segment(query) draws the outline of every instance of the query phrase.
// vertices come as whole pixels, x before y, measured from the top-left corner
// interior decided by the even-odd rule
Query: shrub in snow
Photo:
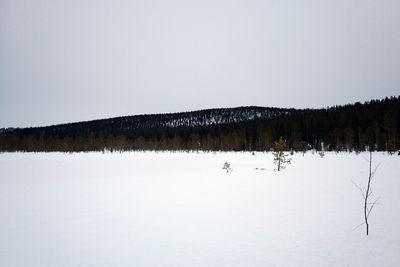
[[[222,168],[222,169],[226,170],[227,173],[229,173],[233,171],[229,163],[227,162],[225,162]]]

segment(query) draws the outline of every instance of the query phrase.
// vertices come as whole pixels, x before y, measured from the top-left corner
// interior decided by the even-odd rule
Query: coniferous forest
[[[291,109],[252,107],[202,110],[198,111],[166,114],[128,116],[122,117],[41,127],[0,129],[0,151],[7,152],[19,151],[32,152],[43,152],[60,151],[65,152],[98,151],[159,150],[182,151],[196,150],[211,151],[268,151],[272,149],[274,141],[282,136],[291,150],[302,151],[312,149],[330,151],[363,151],[368,150],[393,152],[400,149],[400,97],[390,97],[385,99],[319,109]]]

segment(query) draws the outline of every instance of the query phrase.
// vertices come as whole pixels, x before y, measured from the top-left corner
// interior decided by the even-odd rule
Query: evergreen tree
[[[281,135],[280,139],[274,142],[274,153],[273,151],[274,159],[274,163],[277,167],[277,171],[281,171],[279,170],[284,169],[287,167],[284,165],[292,163],[291,162],[291,159],[287,157],[290,155],[284,152],[289,148]]]
[[[301,142],[300,140],[297,144],[297,149],[303,153],[303,157],[305,153],[306,153],[307,149],[307,142],[303,140]]]

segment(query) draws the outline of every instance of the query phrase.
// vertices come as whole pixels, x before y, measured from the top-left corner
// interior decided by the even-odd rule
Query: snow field
[[[372,184],[372,200],[378,197],[381,204],[376,206],[370,215],[370,236],[366,237],[364,226],[352,231],[356,226],[363,222],[362,196],[352,182],[364,187],[368,177],[368,153],[328,153],[322,158],[317,154],[293,154],[292,164],[281,172],[274,171],[272,153],[177,153],[132,152],[128,153],[77,153],[73,154],[53,153],[0,153],[0,266],[398,266],[400,259],[400,194],[400,156],[373,153],[373,164],[380,164]],[[226,173],[222,168],[224,162],[229,162],[234,172]]]

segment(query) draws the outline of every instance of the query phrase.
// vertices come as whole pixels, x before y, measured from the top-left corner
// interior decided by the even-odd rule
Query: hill
[[[400,97],[393,97],[380,100],[373,100],[363,103],[357,103],[341,106],[336,106],[324,109],[292,109],[257,107],[253,106],[247,107],[212,109],[178,113],[129,116],[41,127],[0,129],[0,151],[60,151],[71,152],[75,151],[130,150],[214,150],[233,151],[271,150],[274,141],[282,135],[293,150],[304,149],[300,143],[306,143],[308,149],[318,149],[342,151],[362,151],[370,148],[381,151],[394,151],[399,149],[400,134],[399,130],[400,120]]]

